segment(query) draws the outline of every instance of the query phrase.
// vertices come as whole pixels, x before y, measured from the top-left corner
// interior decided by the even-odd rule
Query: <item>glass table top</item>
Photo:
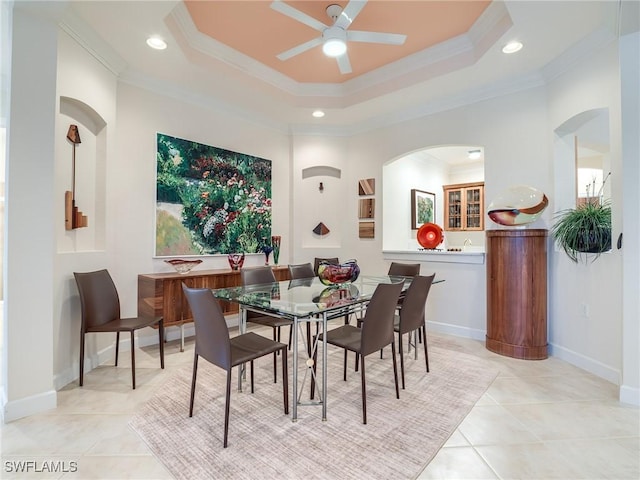
[[[368,301],[373,294],[378,284],[404,282],[404,289],[408,288],[411,282],[411,277],[393,276],[360,276],[355,282],[329,286],[322,284],[318,277],[283,281],[274,283],[225,288],[212,290],[215,297],[219,299],[237,303],[246,308],[255,308],[285,316],[302,318],[324,313],[339,315],[344,308],[359,304]]]

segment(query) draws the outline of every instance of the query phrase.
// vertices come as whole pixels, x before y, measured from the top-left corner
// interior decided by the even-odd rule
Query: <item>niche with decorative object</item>
[[[76,183],[76,146],[81,144],[81,140],[78,127],[77,125],[71,124],[69,127],[66,139],[72,144],[72,191],[65,191],[65,229],[70,230],[88,226],[88,217],[82,213],[76,205],[76,191],[75,187]]]

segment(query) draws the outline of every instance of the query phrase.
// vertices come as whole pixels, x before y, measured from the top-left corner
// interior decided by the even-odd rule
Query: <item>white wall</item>
[[[575,264],[561,251],[553,246],[550,251],[550,309],[549,336],[553,354],[595,373],[615,383],[619,383],[622,369],[621,355],[622,347],[622,285],[621,252],[615,249],[601,256],[594,262]],[[611,184],[614,243],[621,229],[622,201],[622,169],[620,153],[620,138],[615,132],[620,132],[620,84],[616,44],[612,43],[603,50],[596,52],[564,74],[549,83],[549,133],[569,119],[586,110],[609,107],[611,131]],[[558,174],[552,193],[554,197],[566,197],[566,184]],[[565,158],[553,157],[551,162],[564,162]],[[567,205],[555,207],[552,199],[551,206],[554,211]],[[563,165],[553,165],[558,170],[565,170]],[[589,312],[587,317],[584,313],[585,309]]]

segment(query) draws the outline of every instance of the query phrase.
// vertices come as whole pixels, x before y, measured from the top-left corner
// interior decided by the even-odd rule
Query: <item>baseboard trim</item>
[[[571,350],[549,342],[549,354],[567,362],[597,376],[617,385],[621,385],[621,372],[613,368],[598,361]]]
[[[8,401],[3,405],[2,418],[3,422],[7,423],[25,417],[56,408],[57,404],[57,393],[54,389],[48,391],[13,401]]]
[[[486,336],[486,330],[473,329],[468,327],[462,327],[457,325],[447,324],[439,322],[427,321],[427,329],[438,333],[448,334],[459,337],[482,341],[484,341]]]
[[[640,407],[640,388],[636,387],[632,387],[624,385],[621,385],[619,393],[619,400],[621,403],[628,404],[633,406]]]

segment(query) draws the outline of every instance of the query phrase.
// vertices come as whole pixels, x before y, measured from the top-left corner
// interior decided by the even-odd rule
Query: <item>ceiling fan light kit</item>
[[[406,35],[390,33],[363,31],[349,31],[349,27],[366,4],[368,0],[350,0],[343,10],[340,5],[330,4],[326,9],[326,13],[333,23],[329,26],[280,0],[275,0],[270,4],[271,8],[321,33],[321,35],[277,55],[278,59],[285,61],[322,44],[323,54],[337,59],[338,68],[342,74],[348,74],[352,72],[351,66],[347,51],[347,41],[392,45],[403,45],[406,39]]]
[[[324,54],[330,57],[337,57],[344,54],[347,49],[346,39],[347,41],[347,35],[345,30],[339,27],[329,27],[322,32],[323,45],[322,49]]]

